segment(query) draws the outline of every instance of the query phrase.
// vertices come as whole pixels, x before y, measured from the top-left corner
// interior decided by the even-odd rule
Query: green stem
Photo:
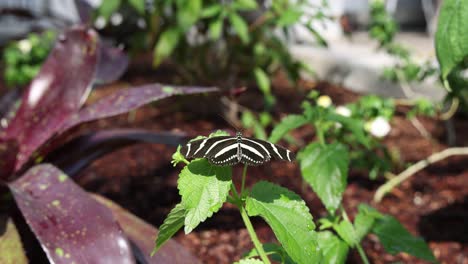
[[[241,191],[241,196],[243,197],[244,192],[245,188],[245,182],[247,169],[247,165],[244,165],[242,176]]]
[[[271,263],[263,249],[263,247],[258,238],[256,234],[252,224],[250,220],[244,207],[240,207],[240,212],[245,225],[253,243],[263,263],[267,264],[271,264]]]
[[[364,264],[368,264],[370,263],[360,243],[357,243],[356,246],[356,248]],[[340,206],[342,213],[343,219],[346,221],[351,223],[351,222],[343,206],[343,205]],[[353,227],[354,229],[354,226]]]
[[[320,124],[316,123],[315,126],[316,131],[319,142],[323,145],[325,145],[326,141],[325,140],[324,134],[321,128],[320,129]]]

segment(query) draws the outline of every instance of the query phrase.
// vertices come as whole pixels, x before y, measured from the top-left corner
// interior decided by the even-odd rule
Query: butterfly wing
[[[287,149],[283,147],[276,144],[274,144],[270,142],[258,139],[250,138],[244,138],[244,141],[248,140],[256,143],[257,144],[262,146],[262,150],[266,151],[269,155],[271,159],[272,158],[291,162],[295,159],[295,157],[294,153]]]
[[[223,148],[228,145],[236,142],[235,138],[228,136],[218,136],[216,137],[206,138],[192,141],[183,146],[180,151],[183,156],[188,159],[191,158],[201,158],[206,157],[208,158],[215,155],[215,153],[219,151],[219,149]]]
[[[257,166],[262,164],[270,160],[271,156],[269,153],[267,148],[256,139],[248,138],[243,138],[240,144],[242,155],[241,162],[250,166]]]

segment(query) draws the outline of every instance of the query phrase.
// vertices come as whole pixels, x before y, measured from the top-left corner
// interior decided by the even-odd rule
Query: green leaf
[[[176,1],[178,10],[177,11],[177,21],[180,28],[184,31],[188,30],[191,26],[195,24],[199,18],[201,14],[202,8],[202,0],[190,0],[186,1]]]
[[[334,225],[333,227],[335,230],[344,241],[351,247],[353,247],[358,244],[358,241],[356,233],[353,224],[348,221],[344,220],[339,223]]]
[[[205,159],[198,159],[193,161],[185,167],[179,175],[178,186],[179,192],[182,197],[182,204],[187,212],[185,219],[185,234],[189,233],[200,223],[210,217],[221,208],[222,204],[226,201],[230,188],[232,171],[231,167],[221,167],[212,165]]]
[[[248,25],[244,20],[242,17],[241,17],[236,13],[230,13],[229,16],[229,20],[235,31],[237,33],[243,44],[248,44],[250,40]]]
[[[161,34],[154,50],[153,59],[153,66],[157,66],[165,59],[170,55],[177,45],[180,37],[181,36],[179,30],[176,28],[169,28]]]
[[[129,0],[129,4],[141,15],[143,15],[145,12],[145,0]]]
[[[358,213],[355,218],[354,223],[356,234],[357,241],[360,242],[371,230],[374,224],[375,220],[382,217],[382,214],[375,209],[369,206],[362,204],[360,204],[358,208]]]
[[[276,244],[270,243],[266,243],[262,245],[265,252],[268,257],[272,260],[279,263],[286,264],[295,264],[295,263],[289,256],[282,246]],[[248,258],[257,257],[259,256],[257,251],[254,247],[251,251],[244,255],[243,256],[244,258]]]
[[[338,237],[329,231],[322,231],[318,233],[318,243],[321,249],[323,256],[322,263],[333,264],[341,264],[345,263],[348,254],[349,248],[347,244]]]
[[[290,26],[298,22],[301,17],[303,14],[303,12],[298,10],[289,9],[287,10],[281,14],[277,22],[277,25],[280,27],[285,27]]]
[[[367,147],[369,147],[369,139],[366,135],[364,128],[364,124],[362,120],[357,119],[343,116],[330,111],[327,114],[326,119],[330,121],[333,121],[341,123],[344,127],[351,131],[361,144]]]
[[[374,227],[371,231],[378,236],[380,241],[383,245],[386,251],[391,254],[395,254],[401,252],[405,252],[409,254],[428,261],[435,262],[436,260],[433,254],[430,249],[426,243],[422,238],[413,236],[398,220],[391,216],[385,216],[381,219],[377,220]]]
[[[257,2],[254,0],[235,0],[232,5],[234,9],[239,10],[245,11],[248,10],[254,10],[259,7],[258,6]]]
[[[220,17],[221,18],[217,19],[211,23],[209,25],[209,33],[210,37],[212,40],[216,40],[220,38],[222,32],[223,26],[224,18]]]
[[[107,20],[108,20],[113,13],[117,11],[121,4],[121,0],[110,0],[106,1],[102,1],[102,3],[99,7],[98,9],[98,13]]]
[[[249,216],[260,216],[269,224],[276,236],[276,237],[291,258],[296,262],[300,264],[305,263],[320,263],[321,256],[317,242],[317,235],[314,230],[315,226],[312,220],[312,216],[304,201],[296,194],[283,187],[268,182],[262,181],[254,185],[249,196],[246,199],[246,208]]]
[[[442,78],[446,79],[450,72],[468,56],[468,28],[467,24],[468,10],[468,5],[466,1],[454,0],[444,0],[442,3],[438,20],[438,25],[435,37],[435,41],[437,57],[440,65]]]
[[[254,73],[256,81],[260,89],[264,95],[267,95],[271,93],[270,84],[270,80],[268,76],[261,68],[257,67],[254,69]]]
[[[300,152],[298,157],[303,178],[308,182],[324,204],[330,214],[333,214],[340,204],[342,197],[342,195],[346,187],[349,162],[349,156],[347,148],[339,143],[335,143],[330,145],[323,145],[319,143],[312,143]]]
[[[155,243],[156,243],[155,247],[152,253],[152,255],[158,251],[164,243],[168,241],[184,224],[185,219],[186,211],[182,204],[177,204],[171,211],[164,221],[162,225],[160,226],[158,235]]]
[[[307,119],[304,116],[300,115],[288,115],[279,122],[274,128],[269,138],[269,141],[275,143],[279,141],[282,137],[290,131],[297,128],[302,126],[308,123]]]
[[[207,7],[201,10],[200,17],[204,18],[208,18],[213,17],[220,13],[222,9],[222,5],[218,4],[214,4],[212,5]]]
[[[236,264],[264,264],[264,262],[258,259],[251,258],[247,258],[245,259],[241,259],[240,261],[233,263]]]

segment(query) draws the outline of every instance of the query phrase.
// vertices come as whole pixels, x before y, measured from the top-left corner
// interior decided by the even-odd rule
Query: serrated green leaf
[[[438,22],[437,31],[435,37],[435,41],[437,57],[440,65],[442,78],[446,79],[450,72],[468,56],[468,28],[467,24],[468,10],[468,5],[466,1],[454,0],[446,0],[442,2]]]
[[[254,69],[254,73],[257,84],[264,95],[267,95],[271,93],[270,82],[270,80],[268,76],[261,68],[257,67]]]
[[[121,4],[121,0],[110,0],[106,1],[102,1],[102,4],[99,6],[98,11],[99,15],[100,15],[106,19],[106,20],[109,19],[112,14],[117,11]]]
[[[161,226],[160,226],[158,235],[155,243],[156,243],[155,247],[152,253],[152,255],[158,251],[164,243],[168,241],[184,224],[186,212],[185,208],[181,204],[177,204],[171,211],[166,218]]]
[[[266,243],[262,245],[264,250],[266,254],[270,259],[279,263],[286,264],[295,264],[295,263],[289,256],[282,246],[276,244],[270,243]],[[251,251],[244,255],[243,256],[244,258],[248,258],[257,257],[259,256],[257,251],[254,247]]]
[[[384,247],[386,251],[391,254],[395,254],[401,252],[405,252],[409,254],[428,261],[435,262],[436,260],[432,252],[426,243],[422,238],[413,236],[398,220],[391,216],[384,216],[384,217],[376,221],[372,232],[378,236],[380,241]]]
[[[297,155],[300,162],[301,173],[304,179],[308,182],[324,204],[330,214],[334,214],[335,211],[341,203],[342,196],[347,184],[347,177],[349,162],[349,155],[346,147],[338,143],[327,145],[323,145],[319,143],[311,143]]]
[[[269,138],[269,142],[275,143],[279,141],[282,137],[290,131],[297,128],[302,126],[308,123],[307,119],[304,116],[300,115],[288,115],[279,122],[274,128]]]
[[[162,61],[172,54],[173,49],[174,50],[178,43],[181,34],[177,28],[169,28],[161,34],[157,43],[154,50],[153,59],[153,64],[154,66],[158,66]]]
[[[187,212],[185,219],[185,234],[189,233],[200,223],[204,221],[218,211],[226,200],[230,189],[232,171],[231,167],[221,167],[212,165],[205,159],[198,159],[193,161],[185,167],[179,175],[178,186],[179,192],[182,197],[181,203]]]
[[[248,10],[253,10],[257,8],[258,6],[257,2],[254,0],[235,0],[232,5],[234,9],[239,10],[245,11]]]
[[[240,16],[236,13],[230,13],[228,17],[231,24],[241,40],[243,44],[248,44],[250,40],[248,25],[241,16]]]
[[[283,187],[268,182],[262,181],[254,185],[249,196],[246,199],[246,210],[250,216],[260,216],[267,222],[290,257],[296,262],[300,264],[305,263],[320,263],[321,256],[317,242],[317,235],[314,230],[315,226],[312,220],[312,216],[304,201],[296,194]]]
[[[353,225],[351,222],[344,220],[333,226],[335,230],[344,241],[351,247],[353,247],[358,244],[357,236]]]
[[[322,262],[328,264],[344,264],[347,258],[348,253],[349,249],[348,245],[342,240],[331,232],[329,231],[322,231],[318,233],[318,243],[321,249],[323,256]]]
[[[371,207],[363,204],[360,204],[358,208],[358,213],[355,218],[354,223],[354,225],[356,233],[356,237],[359,243],[368,233],[369,233],[373,226],[375,221],[377,218],[381,218],[382,216],[378,211]]]
[[[216,19],[216,20],[209,24],[209,33],[210,37],[212,40],[216,40],[220,38],[222,31],[223,27],[223,23],[224,19],[222,18],[218,18],[220,19]]]
[[[143,15],[145,12],[145,0],[129,0],[129,4],[141,15]]]

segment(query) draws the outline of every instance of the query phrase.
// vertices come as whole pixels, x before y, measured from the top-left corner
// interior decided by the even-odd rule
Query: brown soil
[[[345,207],[353,218],[359,203],[367,203],[397,218],[414,234],[425,237],[440,263],[468,264],[468,157],[453,157],[430,166],[399,186],[379,204],[373,204],[372,199],[375,191],[385,180],[370,180],[366,172],[351,170],[349,178],[349,184],[343,199]],[[181,166],[173,168],[170,162],[174,148],[161,145],[137,144],[117,151],[98,160],[80,174],[77,181],[89,191],[103,194],[155,226],[160,226],[166,215],[179,200],[177,185],[177,176]],[[232,263],[253,247],[238,212],[231,205],[225,205],[220,211],[187,236],[180,231],[175,238],[205,263]],[[165,130],[183,132],[189,135],[206,135],[217,129],[234,130],[215,113],[205,114],[174,106],[175,100],[167,100],[156,105],[143,107],[133,113],[92,123],[83,127],[80,131],[119,127],[136,127],[159,131]],[[385,144],[400,155],[405,163],[415,162],[447,147],[445,143],[446,129],[444,122],[422,117],[421,122],[434,138],[433,142],[424,138],[403,115],[404,109],[399,109],[400,114],[393,121],[391,134],[385,139]],[[261,179],[274,182],[295,191],[306,201],[315,219],[324,216],[326,212],[322,204],[310,188],[303,188],[297,163],[285,163],[274,162],[249,169],[246,186],[250,186]],[[331,96],[335,105],[356,100],[359,96],[339,87],[322,83],[316,84],[305,82],[301,85],[302,89],[295,91],[277,82],[278,106],[273,114],[278,119],[290,112],[298,112],[301,100],[308,89],[316,89]],[[425,263],[405,254],[394,256],[386,254],[375,236],[370,235],[362,243],[372,263]],[[458,146],[467,146],[468,138],[464,135],[468,130],[468,120],[459,117],[454,120]],[[262,242],[274,242],[275,238],[268,226],[260,218],[254,218],[253,223]],[[259,108],[255,104],[259,97],[255,91],[249,91],[239,98],[239,102],[253,109]],[[301,138],[307,142],[314,139],[314,132],[309,126],[292,132],[294,137]],[[97,90],[91,95],[93,100],[122,87],[114,84]],[[126,75],[126,80],[136,85],[155,79],[142,77]],[[359,256],[352,250],[347,263],[361,263]],[[234,181],[239,185],[240,167],[234,169]]]

